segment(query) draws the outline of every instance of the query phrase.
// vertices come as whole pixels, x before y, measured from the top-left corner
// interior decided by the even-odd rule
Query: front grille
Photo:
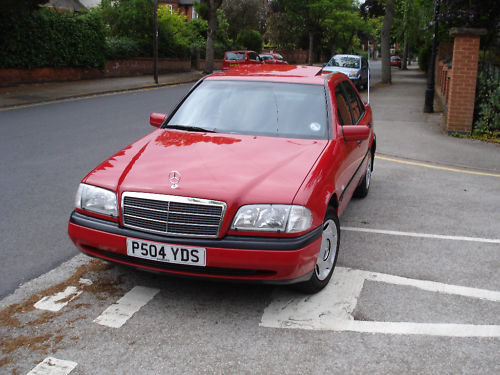
[[[185,197],[145,193],[137,193],[125,192],[122,197],[122,214],[124,226],[151,232],[174,236],[181,236],[214,238],[218,236],[220,228],[224,215],[226,206],[224,202],[215,201]]]

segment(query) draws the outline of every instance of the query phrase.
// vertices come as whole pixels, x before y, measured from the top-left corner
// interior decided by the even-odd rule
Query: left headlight
[[[359,72],[349,72],[349,78],[355,78],[359,76]]]
[[[304,231],[310,228],[312,223],[312,215],[310,210],[306,207],[295,205],[247,205],[241,207],[235,216],[231,229],[238,230],[259,231],[278,232],[295,233]]]
[[[109,190],[94,186],[81,183],[76,194],[75,201],[75,206],[81,209],[109,216],[116,217],[118,216],[117,201],[116,194]]]

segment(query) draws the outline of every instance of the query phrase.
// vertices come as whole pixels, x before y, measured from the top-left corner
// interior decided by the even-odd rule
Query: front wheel
[[[308,281],[301,283],[296,286],[300,291],[312,294],[320,291],[327,285],[331,278],[336,264],[340,242],[340,229],[339,220],[335,212],[332,208],[328,208],[323,225],[322,240],[316,264],[312,276]]]

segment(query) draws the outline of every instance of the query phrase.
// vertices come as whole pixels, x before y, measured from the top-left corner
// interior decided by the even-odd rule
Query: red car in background
[[[315,293],[327,285],[334,271],[340,243],[340,218],[352,196],[365,197],[369,191],[376,145],[371,107],[361,100],[351,81],[343,73],[321,74],[321,68],[289,65],[258,65],[236,68],[202,78],[170,114],[152,113],[149,122],[157,129],[110,157],[83,178],[77,192],[74,210],[68,223],[68,233],[79,250],[90,256],[146,270],[179,276],[283,284],[296,283],[304,292]]]
[[[275,53],[261,53],[259,56],[264,63],[265,64],[288,64],[286,60],[279,54]]]
[[[222,70],[227,70],[234,67],[241,65],[250,64],[262,64],[263,62],[257,53],[253,51],[227,51],[224,56]]]
[[[390,61],[390,65],[396,67],[397,67],[401,69],[401,58],[398,56],[391,56]]]

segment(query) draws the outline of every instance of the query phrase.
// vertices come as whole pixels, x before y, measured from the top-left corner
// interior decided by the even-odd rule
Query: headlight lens
[[[312,223],[312,214],[306,207],[294,205],[247,205],[241,207],[235,216],[231,229],[237,230],[260,231],[278,232],[295,233],[304,231],[310,228]]]
[[[358,76],[358,72],[349,72],[349,77],[357,77]]]
[[[116,194],[112,191],[94,186],[81,183],[78,189],[75,200],[75,206],[78,208],[114,217],[118,217],[117,201]]]

